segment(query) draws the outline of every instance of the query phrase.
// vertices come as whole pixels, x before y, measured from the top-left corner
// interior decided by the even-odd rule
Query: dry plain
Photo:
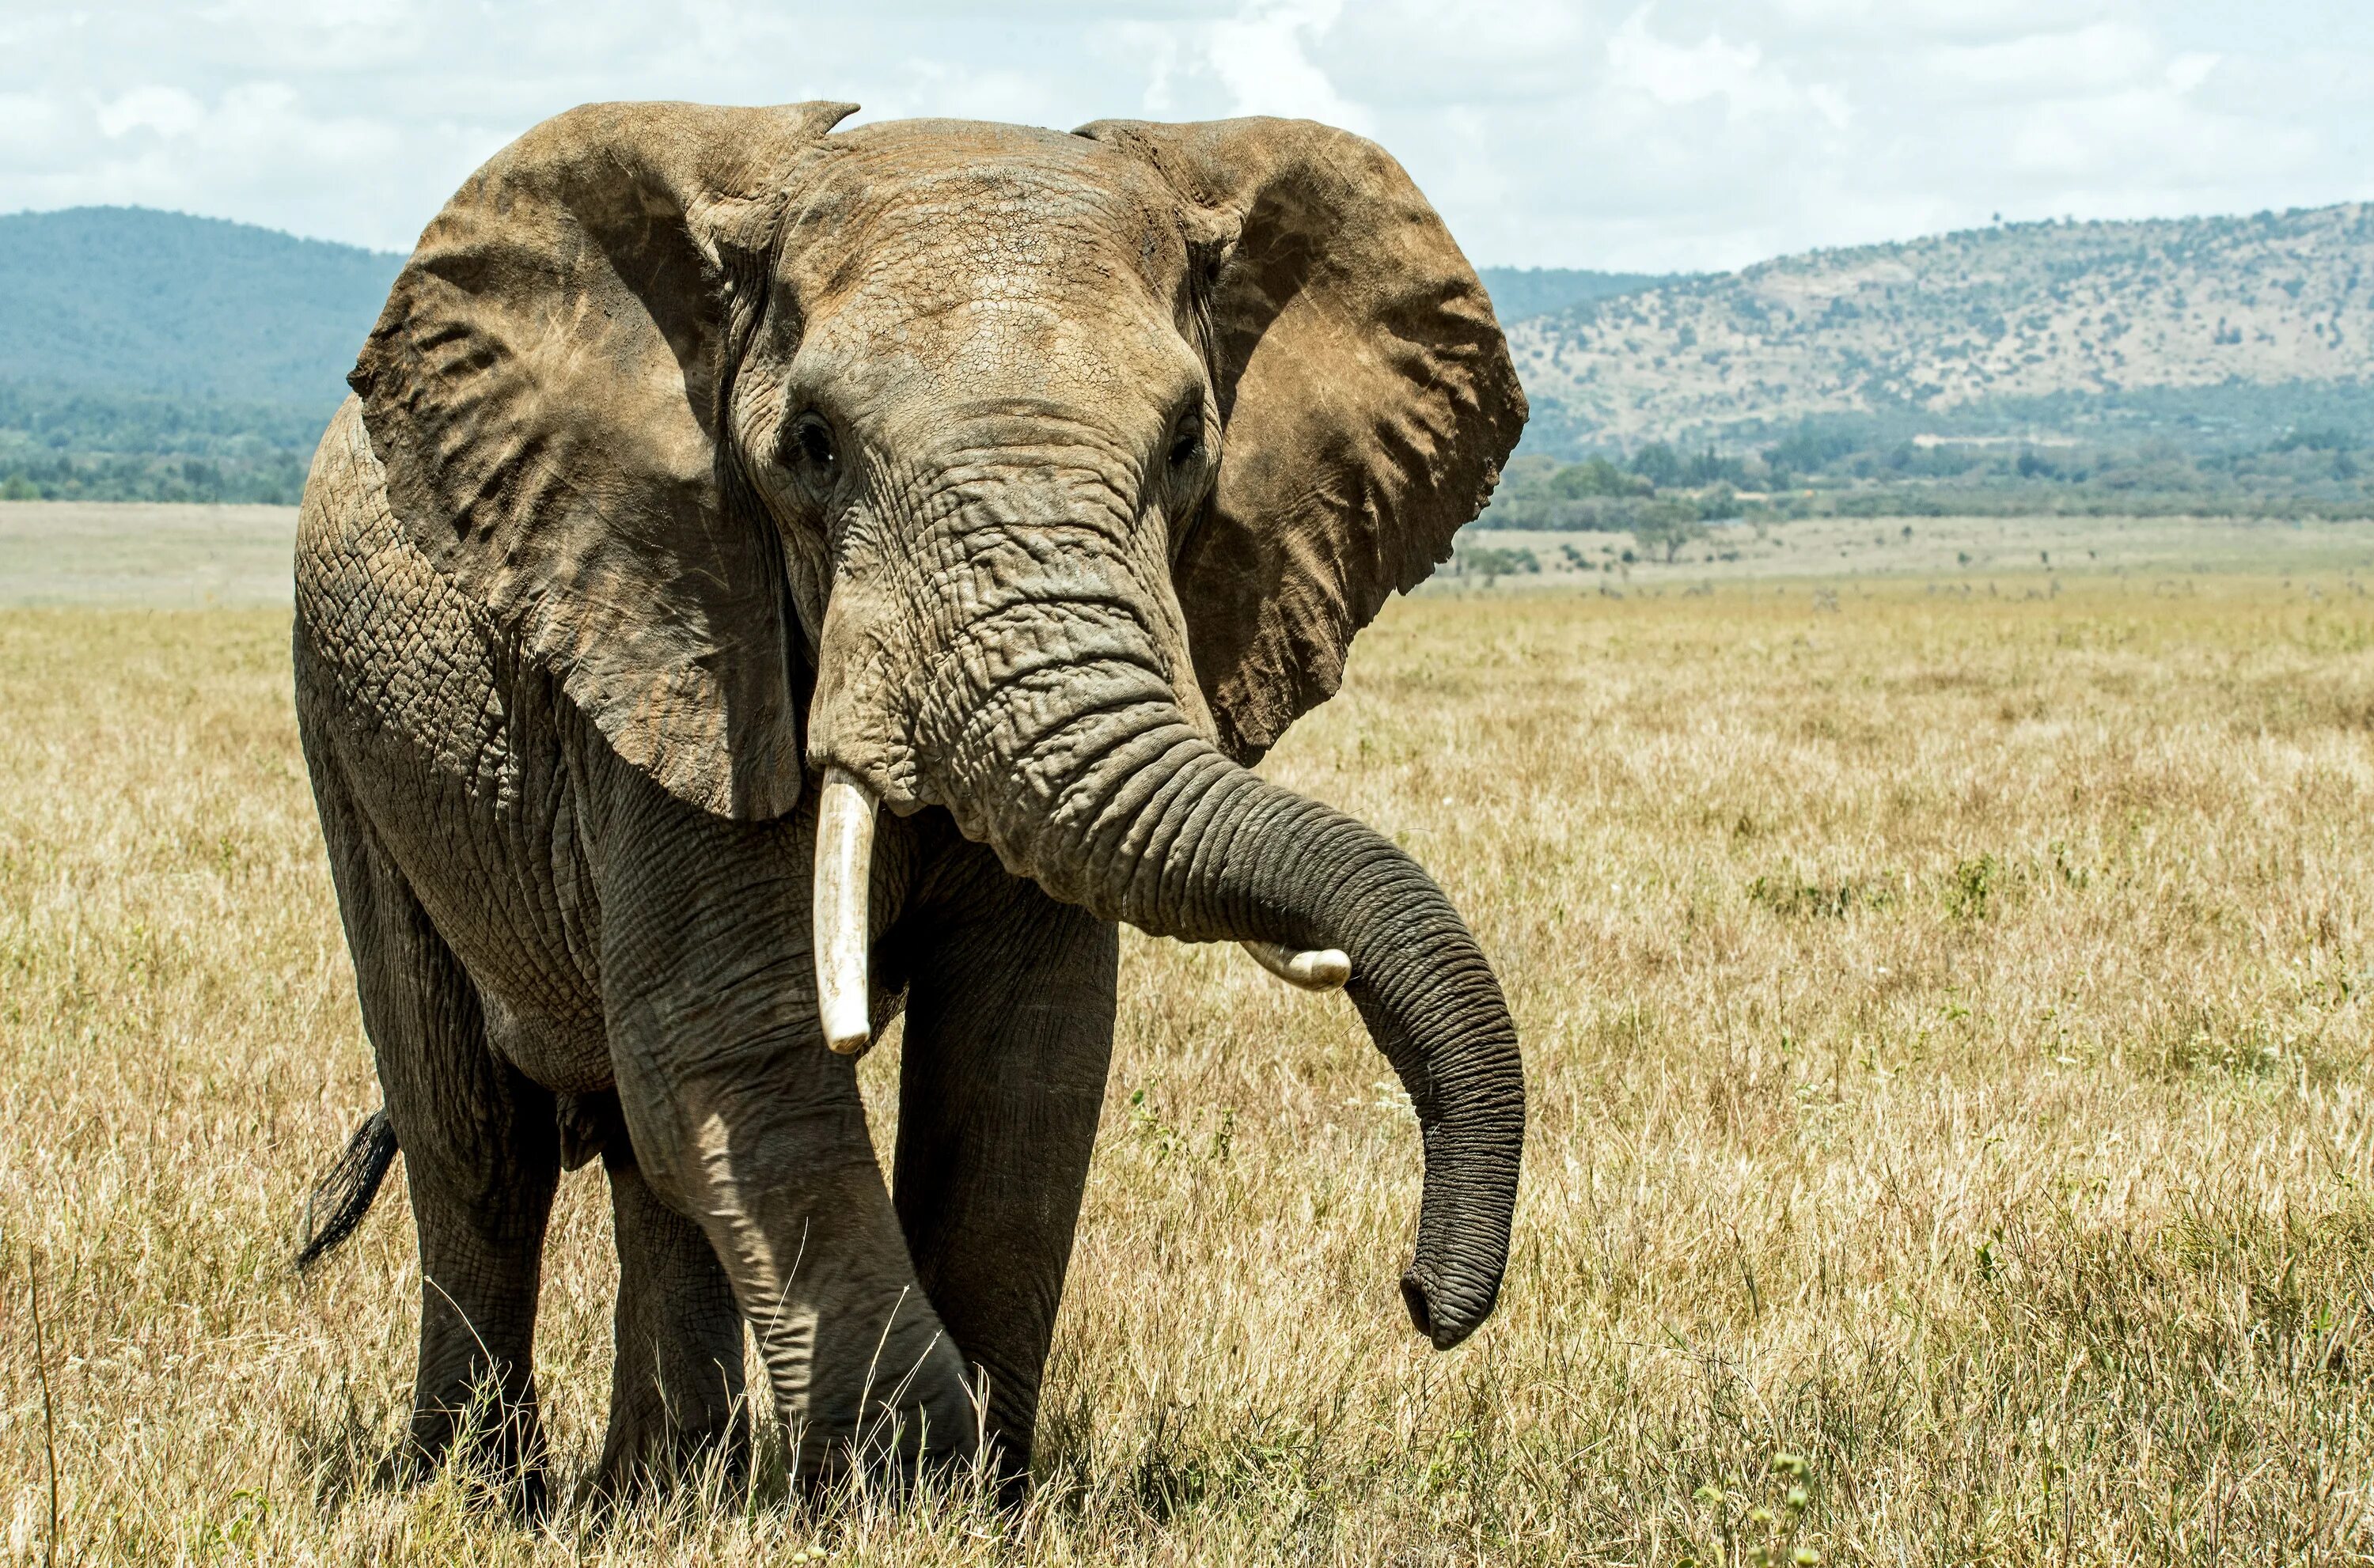
[[[1288,992],[1231,951],[1127,942],[1119,1054],[1049,1390],[1038,1499],[1016,1520],[958,1494],[904,1509],[861,1492],[817,1514],[689,1501],[601,1528],[570,1510],[532,1531],[476,1510],[461,1479],[397,1495],[370,1483],[404,1410],[417,1276],[400,1178],[348,1250],[301,1281],[287,1261],[302,1190],[376,1098],[289,714],[285,608],[182,609],[171,572],[100,589],[41,515],[10,516],[76,592],[0,579],[0,597],[115,601],[0,612],[0,1561],[42,1561],[55,1459],[59,1562],[2308,1562],[2374,1556],[2374,1108],[2366,1093],[2374,966],[2374,605],[2357,586],[2374,529],[2201,532],[2147,572],[2101,564],[2099,524],[2043,524],[2056,565],[2094,547],[2094,570],[1975,575],[1950,556],[1918,570],[1606,573],[1580,591],[1429,591],[1394,604],[1361,642],[1344,696],[1302,723],[1265,769],[1399,836],[1460,901],[1503,974],[1526,1043],[1534,1117],[1514,1255],[1500,1313],[1467,1347],[1438,1357],[1409,1334],[1394,1293],[1418,1185],[1415,1126],[1345,1002]],[[592,1460],[608,1375],[608,1207],[589,1170],[565,1181],[550,1247],[538,1366],[564,1483]],[[896,1041],[867,1060],[878,1133],[887,1137]]]

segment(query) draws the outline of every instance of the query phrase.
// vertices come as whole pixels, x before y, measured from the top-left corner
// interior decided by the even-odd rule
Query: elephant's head
[[[477,174],[426,232],[354,374],[398,517],[628,759],[695,806],[746,818],[783,813],[817,769],[902,813],[934,805],[1054,895],[1158,934],[1344,951],[1354,1000],[1410,1093],[1424,1129],[1427,1181],[1406,1303],[1437,1346],[1455,1344],[1491,1310],[1505,1259],[1522,1129],[1522,1083],[1513,1029],[1489,966],[1431,879],[1380,835],[1246,771],[1298,715],[1336,689],[1348,643],[1390,592],[1420,581],[1488,494],[1525,408],[1484,290],[1435,214],[1391,158],[1361,139],[1305,122],[1097,123],[1074,135],[932,121],[831,131],[849,105],[733,110],[639,104],[581,109],[535,130]]]

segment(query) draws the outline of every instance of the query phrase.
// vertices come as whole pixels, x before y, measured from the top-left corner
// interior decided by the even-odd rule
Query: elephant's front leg
[[[603,1157],[612,1194],[614,1228],[620,1270],[615,1327],[615,1353],[608,1427],[597,1472],[596,1490],[604,1498],[628,1498],[651,1487],[664,1487],[713,1463],[728,1484],[738,1483],[746,1471],[747,1449],[743,1367],[743,1319],[716,1254],[699,1226],[664,1203],[650,1188],[621,1132]]]
[[[603,867],[603,991],[621,1106],[642,1174],[664,1202],[697,1222],[716,1251],[760,1346],[774,1401],[791,1433],[797,1475],[812,1482],[849,1462],[965,1460],[979,1452],[981,1425],[966,1365],[918,1282],[868,1136],[852,1059],[828,1051],[817,1018],[806,906],[814,819],[767,828],[735,824],[651,798],[612,826]]]
[[[1107,1081],[1115,1012],[1117,928],[1004,872],[990,850],[966,844],[937,861],[931,885],[906,924],[917,934],[904,944],[911,976],[901,1064],[900,1119],[895,1166],[896,1202],[920,1276],[964,1354],[989,1380],[989,1432],[999,1472],[1010,1492],[1028,1480],[1039,1399]]]

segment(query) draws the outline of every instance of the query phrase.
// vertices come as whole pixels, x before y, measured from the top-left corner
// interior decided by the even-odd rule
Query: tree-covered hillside
[[[400,256],[304,239],[243,224],[139,208],[89,207],[0,216],[0,368],[8,382],[112,393],[194,395],[246,404],[334,408],[344,394],[343,380],[403,262]]]
[[[2374,377],[2374,206],[2352,205],[2251,216],[2001,226],[1898,243],[1788,256],[1733,274],[1680,279],[1518,324],[1511,344],[1538,416],[1530,449],[1574,456],[1658,440],[1745,445],[1815,415],[1914,419],[1934,434],[2069,433],[2068,423],[2132,424],[2160,393],[2189,398],[2194,416],[2262,441],[2281,433],[2261,417],[2306,394],[2349,401],[2359,418],[2374,407],[2363,390]]]
[[[1504,328],[1517,322],[1677,280],[1669,275],[1602,272],[1565,268],[1520,268],[1485,267],[1477,270]]]
[[[0,216],[0,497],[285,501],[296,498],[314,439],[345,392],[343,380],[403,258],[287,235],[251,226],[146,209],[96,207]]]

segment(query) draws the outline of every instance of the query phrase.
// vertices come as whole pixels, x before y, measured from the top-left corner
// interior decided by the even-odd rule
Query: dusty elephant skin
[[[1444,1349],[1471,1334],[1496,1301],[1517,1182],[1524,1094],[1514,1031],[1488,964],[1430,878],[1378,834],[1245,770],[1298,715],[1335,690],[1349,641],[1392,591],[1420,580],[1487,496],[1525,416],[1499,331],[1469,265],[1397,165],[1365,141],[1308,123],[1098,123],[1073,135],[936,121],[834,130],[849,106],[605,105],[534,129],[472,178],[427,230],[363,352],[307,486],[297,568],[299,713],[386,1109],[351,1151],[325,1223],[349,1230],[397,1147],[405,1160],[424,1277],[409,1470],[435,1464],[468,1429],[535,1504],[543,1487],[531,1347],[543,1233],[558,1171],[598,1155],[610,1176],[621,1266],[612,1411],[599,1484],[628,1491],[711,1456],[742,1464],[741,1326],[750,1324],[805,1480],[876,1454],[906,1466],[986,1457],[1019,1485],[1105,1084],[1120,920],[1158,934],[1347,954],[1352,998],[1420,1116],[1427,1178],[1404,1295],[1416,1327]],[[876,1021],[906,1009],[894,1200],[871,1153],[852,1059],[825,1048],[810,935],[818,779],[830,768],[841,799],[881,802],[859,938]],[[501,1420],[464,1428],[472,1391],[492,1389]]]

